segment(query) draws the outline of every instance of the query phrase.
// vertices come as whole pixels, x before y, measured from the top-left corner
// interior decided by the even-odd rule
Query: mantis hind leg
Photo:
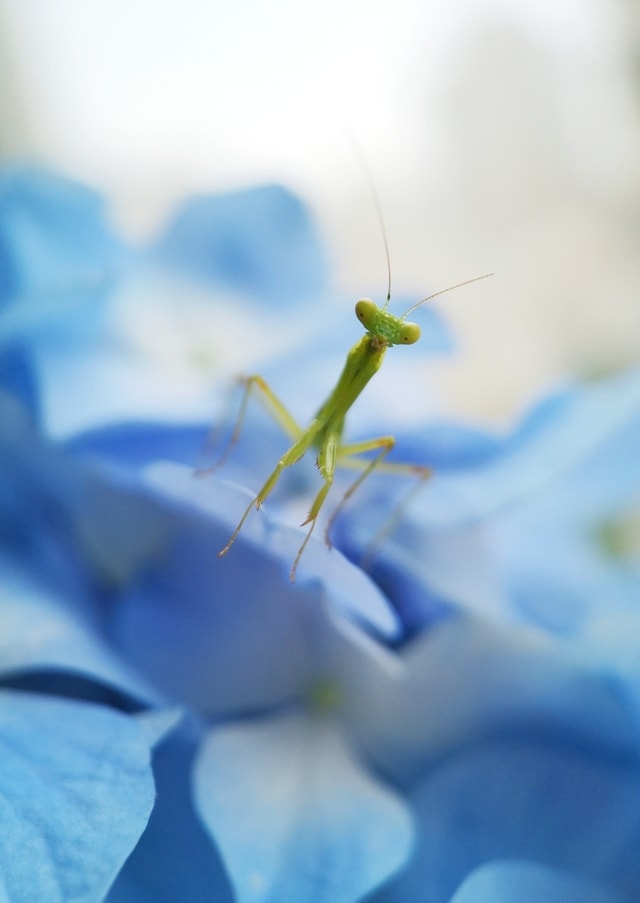
[[[332,514],[325,528],[325,541],[328,547],[332,546],[330,534],[334,523],[347,502],[368,476],[375,471],[392,475],[414,477],[417,481],[395,506],[367,545],[361,563],[365,569],[370,562],[374,551],[393,530],[406,506],[432,474],[430,467],[399,462],[389,462],[384,460],[396,444],[393,436],[384,436],[341,447],[337,465],[343,468],[361,470],[359,476],[346,490]],[[372,458],[363,458],[359,455],[375,450],[379,452]]]
[[[250,397],[255,394],[265,410],[289,438],[295,441],[302,435],[303,431],[294,418],[262,377],[258,375],[253,375],[246,377],[242,377],[239,382],[243,389],[239,410],[232,432],[226,446],[217,461],[212,465],[198,469],[196,473],[199,477],[212,473],[218,469],[225,463],[240,437]]]
[[[417,481],[402,497],[392,509],[389,514],[367,543],[360,559],[360,565],[364,570],[368,570],[373,562],[376,551],[387,537],[391,535],[397,526],[404,510],[421,490],[426,482],[432,475],[431,469],[425,466],[411,465],[406,465],[410,474],[415,477]]]

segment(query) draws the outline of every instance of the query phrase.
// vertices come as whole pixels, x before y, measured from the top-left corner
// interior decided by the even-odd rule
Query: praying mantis
[[[422,304],[453,290],[490,277],[491,273],[469,279],[430,295],[414,304],[399,317],[388,310],[391,299],[391,269],[387,237],[377,196],[372,188],[386,253],[388,279],[386,300],[381,308],[368,298],[359,299],[355,306],[356,316],[366,331],[348,352],[344,366],[334,387],[307,427],[302,428],[261,376],[253,375],[240,379],[244,389],[237,419],[226,450],[214,468],[219,468],[239,438],[249,398],[255,392],[275,421],[293,442],[278,461],[261,488],[247,506],[228,542],[218,553],[218,557],[224,557],[234,544],[253,508],[259,509],[273,490],[284,470],[295,465],[309,449],[316,452],[316,462],[322,483],[301,526],[309,528],[297,552],[289,574],[291,582],[295,582],[298,565],[315,527],[319,515],[333,484],[336,468],[345,468],[361,472],[347,489],[325,525],[325,544],[331,549],[331,527],[344,505],[363,482],[374,470],[415,477],[420,485],[431,476],[431,469],[426,466],[385,460],[395,445],[395,438],[390,434],[352,443],[343,443],[343,435],[346,415],[381,366],[388,348],[397,345],[412,345],[419,340],[421,332],[419,325],[407,321],[406,317]]]

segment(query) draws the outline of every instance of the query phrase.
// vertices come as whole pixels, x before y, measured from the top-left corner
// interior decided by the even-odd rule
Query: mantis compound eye
[[[398,344],[413,344],[419,340],[421,333],[420,327],[414,323],[409,322],[403,323],[403,327],[398,340]]]
[[[379,309],[373,301],[365,298],[358,301],[355,306],[356,315],[365,328],[368,332],[372,328],[376,318],[379,313]]]

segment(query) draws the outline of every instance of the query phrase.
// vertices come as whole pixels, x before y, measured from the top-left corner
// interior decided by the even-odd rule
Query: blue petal
[[[570,469],[523,505],[503,512],[491,523],[490,543],[508,589],[512,611],[527,620],[559,634],[576,638],[589,626],[590,618],[600,616],[603,598],[610,616],[635,608],[640,582],[640,549],[626,559],[615,558],[602,539],[606,527],[620,522],[640,509],[640,457],[637,452],[640,435],[640,395],[615,428],[603,431],[601,441],[579,458]],[[634,374],[618,380],[622,396],[628,382],[633,386]]]
[[[451,899],[451,903],[625,903],[622,898],[600,885],[573,874],[550,868],[534,862],[514,861],[497,861],[484,866],[476,870],[469,876]]]
[[[161,422],[142,423],[138,422],[128,422],[95,429],[79,434],[66,442],[65,447],[76,454],[93,456],[135,471],[154,461],[165,460],[197,467],[202,464],[203,451],[206,447],[210,427],[202,424],[176,424]]]
[[[335,544],[352,560],[359,563],[372,549],[373,555],[367,571],[385,593],[402,620],[404,640],[422,632],[441,619],[461,609],[477,611],[489,616],[502,613],[506,607],[500,573],[490,555],[484,525],[473,523],[450,529],[422,531],[406,530],[403,525],[378,546],[371,541],[381,526],[389,521],[390,506],[381,498],[378,505],[371,503],[361,509],[360,518],[351,510],[337,522],[333,534]]]
[[[409,813],[399,799],[363,771],[330,721],[302,716],[289,716],[213,729],[201,751],[194,773],[194,793],[200,816],[222,851],[239,903],[258,903],[275,900],[285,903],[313,900],[317,903],[352,903],[385,880],[405,862],[413,843]]]
[[[394,455],[399,460],[425,464],[438,470],[458,471],[483,466],[500,456],[504,451],[504,439],[477,427],[440,420],[432,420],[418,429],[404,430],[397,438]]]
[[[640,371],[631,371],[599,384],[552,397],[541,403],[511,436],[491,438],[459,427],[425,429],[422,443],[419,434],[400,434],[395,451],[406,460],[436,465],[435,475],[406,507],[394,535],[377,551],[375,574],[386,588],[394,580],[393,600],[409,634],[434,617],[434,600],[459,604],[499,617],[517,618],[562,635],[576,637],[607,598],[609,607],[632,606],[638,591],[638,563],[624,571],[620,563],[605,559],[604,550],[595,547],[598,525],[636,508],[640,499],[640,458],[635,452],[640,435]],[[380,479],[367,482],[368,489],[346,509],[335,531],[341,546],[356,561],[376,530],[369,525],[381,523],[406,492],[407,481]],[[419,583],[425,586],[425,605],[420,604]]]
[[[41,415],[40,395],[37,377],[32,362],[30,353],[19,341],[4,343],[0,339],[0,381],[1,391],[16,399],[31,416],[36,423]]]
[[[413,506],[422,528],[450,526],[491,515],[510,504],[534,498],[542,489],[562,481],[570,468],[576,467],[624,431],[632,418],[637,418],[640,401],[640,370],[613,379],[603,384],[569,392],[546,400],[532,412],[520,427],[504,440],[501,454],[489,456],[485,466],[442,473],[438,471],[422,493],[420,506]]]
[[[322,290],[327,277],[326,259],[313,222],[305,205],[285,188],[273,185],[252,188],[227,194],[201,196],[185,202],[156,249],[156,253],[177,269],[183,268],[189,274],[278,306],[298,303]]]
[[[312,536],[298,569],[297,585],[320,586],[326,584],[330,591],[334,607],[353,619],[367,625],[374,631],[387,636],[396,634],[397,622],[384,597],[361,571],[351,565],[337,553],[330,552],[319,538]],[[203,480],[197,479],[189,468],[160,463],[146,471],[144,482],[161,496],[194,512],[201,512],[217,524],[220,535],[229,538],[228,530],[236,526],[238,516],[251,498],[248,491],[213,477]],[[258,516],[248,519],[239,538],[249,546],[254,546],[278,557],[286,564],[292,563],[306,531],[267,523]],[[231,560],[228,555],[222,563]]]
[[[78,903],[94,903],[103,897],[145,828],[153,804],[155,792],[149,761],[148,726],[141,727],[135,719],[100,707],[43,698],[24,693],[0,692],[0,786],[0,819],[3,829],[0,845],[0,867],[8,900],[12,903],[31,903],[35,900],[72,900]]]
[[[129,579],[137,568],[144,567],[166,539],[169,526],[161,511],[135,487],[114,483],[99,466],[95,471],[38,437],[15,405],[4,404],[0,393],[0,409],[6,430],[0,438],[0,536],[6,549],[45,585],[63,595],[67,604],[83,607],[87,618],[92,614],[99,619],[103,611],[103,595]]]
[[[421,774],[441,757],[486,737],[507,734],[552,737],[560,742],[625,758],[639,754],[639,727],[628,695],[621,681],[569,657],[561,646],[528,629],[504,627],[459,614],[437,624],[432,630],[408,644],[401,654],[406,671],[397,681],[377,686],[374,695],[363,690],[352,708],[352,729],[358,733],[360,742],[380,768],[403,784]]]
[[[638,579],[633,592],[628,594],[636,603],[630,610],[621,612],[610,612],[604,607],[592,615],[580,638],[580,649],[586,659],[603,670],[616,674],[623,679],[635,710],[635,717],[640,722],[640,658],[638,654],[638,646],[640,635],[640,613],[637,609],[637,591]]]
[[[90,319],[96,315],[90,302],[102,286],[110,283],[118,271],[122,249],[105,226],[102,198],[84,186],[37,169],[15,167],[3,170],[0,177],[0,336],[38,327],[42,330],[54,328],[58,339],[66,332],[77,334],[79,305],[84,300]],[[9,300],[16,300],[14,313],[7,310]],[[64,325],[64,331],[58,332],[57,325]]]
[[[433,903],[446,903],[472,869],[497,859],[527,859],[583,876],[633,900],[640,885],[640,818],[637,802],[640,786],[639,758],[599,755],[581,747],[528,738],[524,734],[521,739],[472,747],[449,759],[427,776],[412,798],[419,827],[419,846],[409,868],[389,891],[393,903],[412,903],[421,897]]]
[[[202,735],[202,728],[188,717],[154,751],[154,774],[157,791],[157,799],[146,830],[118,877],[108,896],[109,903],[176,903],[181,900],[190,903],[233,903],[233,894],[219,855],[196,813],[193,804],[190,778],[194,756]]]
[[[47,668],[80,674],[110,686],[117,687],[137,699],[151,701],[157,696],[143,681],[113,655],[105,643],[78,618],[73,616],[63,601],[40,588],[1,556],[0,566],[0,672],[13,672]]]
[[[365,575],[336,553],[328,552],[320,540],[310,542],[300,565],[297,581],[292,586],[288,573],[303,535],[300,531],[271,524],[259,513],[249,520],[234,546],[223,560],[215,554],[228,540],[248,494],[213,478],[205,481],[195,478],[188,468],[159,464],[148,474],[146,482],[164,516],[171,510],[174,520],[173,536],[158,551],[158,559],[121,593],[108,631],[113,640],[152,680],[175,698],[186,701],[205,713],[225,713],[279,703],[297,697],[312,675],[324,667],[323,651],[317,640],[333,610],[373,632],[386,636],[395,631],[396,622],[385,601]]]

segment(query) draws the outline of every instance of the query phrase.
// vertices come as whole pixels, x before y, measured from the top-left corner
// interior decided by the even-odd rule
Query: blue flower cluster
[[[350,308],[330,297],[325,256],[306,208],[281,187],[267,187],[191,200],[159,236],[139,246],[116,237],[97,194],[68,180],[18,167],[0,173],[0,824],[0,898],[11,903],[211,903],[540,903],[634,903],[640,892],[640,370],[562,389],[542,400],[507,433],[489,432],[436,417],[411,349],[412,377],[390,365],[360,400],[350,423],[354,436],[397,430],[397,459],[432,466],[435,476],[402,512],[364,571],[359,563],[377,529],[409,487],[385,474],[367,479],[335,523],[333,551],[312,537],[292,586],[287,575],[303,534],[298,527],[318,479],[311,460],[287,471],[265,510],[252,514],[226,558],[216,556],[286,444],[260,411],[249,410],[242,438],[225,466],[204,477],[195,474],[228,424],[223,397],[229,362],[256,363],[304,422],[322,400],[359,328]],[[423,311],[424,348],[429,353],[450,348],[448,331],[431,311]],[[409,384],[419,407],[406,414],[392,399],[406,399]]]

